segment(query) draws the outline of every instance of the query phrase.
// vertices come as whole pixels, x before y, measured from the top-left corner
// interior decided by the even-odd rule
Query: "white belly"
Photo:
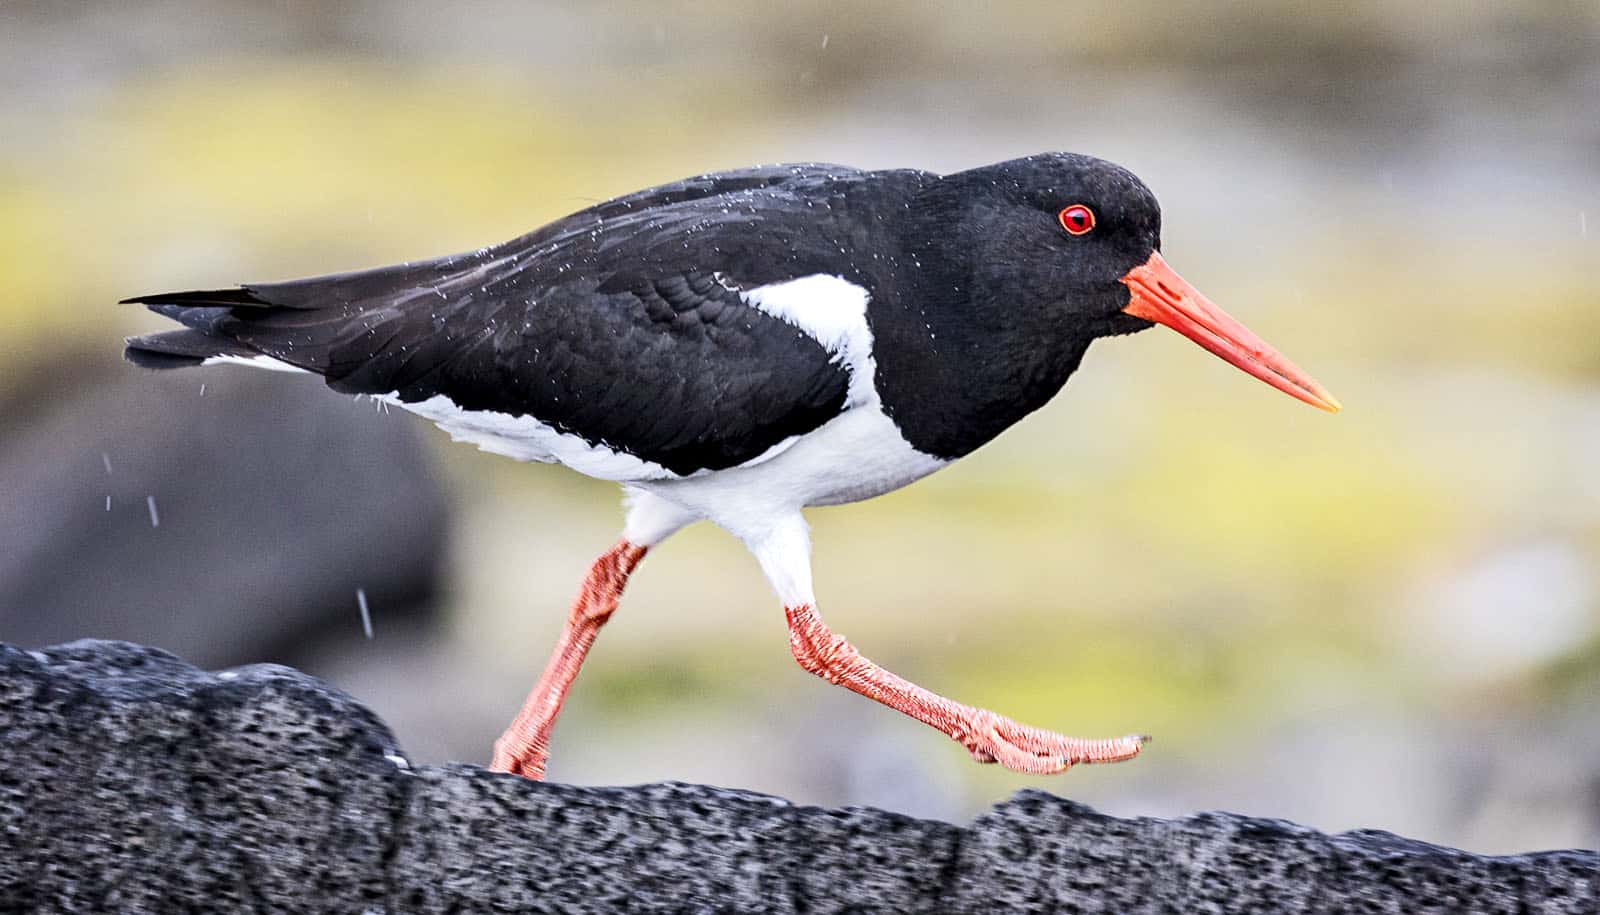
[[[673,477],[672,473],[660,465],[602,445],[592,444],[577,436],[561,432],[530,416],[517,416],[489,411],[465,411],[443,395],[436,395],[424,401],[407,403],[392,394],[374,395],[374,399],[397,406],[431,420],[456,441],[476,444],[481,450],[519,460],[562,464],[591,477],[620,482]]]
[[[876,404],[850,410],[797,440],[776,456],[759,463],[680,479],[642,481],[633,485],[676,504],[727,529],[741,537],[779,517],[789,515],[804,507],[840,504],[871,498],[904,486],[938,470],[950,462],[914,450]]]

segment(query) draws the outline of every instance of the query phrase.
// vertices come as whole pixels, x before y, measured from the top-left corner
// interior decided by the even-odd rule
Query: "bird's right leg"
[[[1138,755],[1146,738],[1136,736],[1106,739],[1077,739],[1026,725],[988,710],[956,702],[907,681],[867,659],[843,637],[830,630],[816,612],[809,567],[809,536],[803,520],[798,515],[752,541],[752,547],[785,605],[792,654],[805,670],[930,725],[963,745],[979,762],[998,763],[1008,769],[1029,774],[1054,774],[1076,764],[1124,761]]]
[[[622,539],[593,562],[573,604],[562,633],[537,684],[529,694],[516,718],[496,742],[489,770],[516,774],[542,781],[548,759],[550,737],[566,697],[597,635],[615,610],[630,575],[649,549],[697,517],[652,495],[634,493],[631,499],[627,524]]]
[[[550,737],[566,697],[598,633],[614,611],[631,572],[649,549],[623,538],[590,566],[557,644],[541,676],[512,723],[495,743],[490,771],[518,774],[534,780],[542,780],[548,759]]]

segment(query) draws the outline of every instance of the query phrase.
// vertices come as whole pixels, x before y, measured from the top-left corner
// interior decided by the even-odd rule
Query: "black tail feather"
[[[156,306],[257,307],[272,307],[270,303],[261,298],[248,287],[237,287],[232,289],[202,290],[156,294],[134,297],[122,300],[118,304],[141,304],[151,306],[154,311]]]
[[[205,359],[217,356],[232,355],[249,357],[259,355],[256,351],[230,340],[209,335],[200,330],[187,329],[127,338],[124,356],[132,364],[151,369],[167,369],[189,367],[202,364]]]
[[[152,312],[171,319],[189,328],[209,334],[227,336],[220,333],[219,324],[229,317],[231,313],[230,308],[219,306],[201,306],[170,304],[151,304],[146,307]]]
[[[355,356],[336,357],[334,351],[361,337],[383,333],[392,338],[407,315],[425,325],[431,320],[430,312],[401,309],[409,300],[443,295],[437,285],[479,267],[490,256],[482,252],[327,276],[222,289],[160,293],[126,298],[121,304],[137,304],[186,326],[187,330],[130,338],[124,356],[137,365],[163,369],[197,365],[214,356],[264,356],[337,380],[368,361],[376,354],[358,347]],[[394,358],[409,364],[415,356],[402,350]],[[370,320],[362,316],[371,310],[382,313]],[[432,346],[449,344],[446,336]]]

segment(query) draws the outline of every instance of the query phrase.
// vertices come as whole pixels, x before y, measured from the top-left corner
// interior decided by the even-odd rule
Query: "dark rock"
[[[1174,821],[1106,817],[1043,792],[1025,792],[964,827],[860,809],[825,811],[748,793],[685,785],[592,789],[535,783],[464,766],[411,769],[380,720],[345,695],[286,667],[258,666],[207,675],[160,651],[122,643],[80,642],[34,652],[0,646],[0,911],[95,912],[805,912],[809,913],[972,912],[1421,912],[1592,913],[1600,911],[1600,855],[1584,850],[1486,858],[1371,831],[1329,836],[1285,822],[1211,813]]]
[[[0,638],[33,647],[93,634],[157,645],[207,667],[270,660],[305,663],[299,648],[330,632],[362,634],[355,589],[364,588],[380,628],[386,620],[429,613],[442,575],[448,500],[422,440],[423,424],[408,416],[382,416],[374,405],[329,392],[317,379],[228,367],[156,374],[121,365],[97,371],[86,357],[81,385],[0,404],[7,430],[0,440]],[[160,524],[153,527],[149,501],[154,500]]]

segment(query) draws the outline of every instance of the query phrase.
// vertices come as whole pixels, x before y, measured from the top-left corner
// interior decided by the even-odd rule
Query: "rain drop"
[[[364,588],[358,588],[356,594],[365,638],[369,640],[373,638],[373,632],[369,607],[366,595]]]
[[[154,495],[147,495],[147,506],[152,528],[159,528],[160,522],[160,518],[156,502]]]

